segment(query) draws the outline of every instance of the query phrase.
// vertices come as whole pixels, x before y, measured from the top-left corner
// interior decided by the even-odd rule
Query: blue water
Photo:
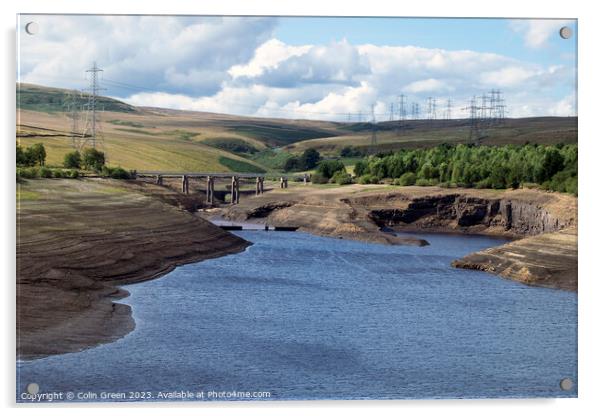
[[[244,231],[236,233],[255,244],[242,253],[184,266],[159,279],[125,287],[132,295],[122,301],[132,306],[137,329],[121,340],[80,352],[18,363],[18,401],[28,382],[39,383],[41,392],[72,392],[82,400],[102,400],[101,392],[126,393],[119,400],[133,400],[148,397],[159,401],[158,392],[182,391],[195,393],[223,392],[268,392],[272,399],[382,399],[506,397],[576,397],[576,387],[565,393],[558,387],[562,377],[577,380],[577,297],[575,293],[527,286],[485,273],[451,268],[449,262],[470,252],[503,243],[490,238],[447,235],[424,235],[431,245],[426,247],[387,246],[318,237],[302,233]],[[87,392],[100,395],[94,399]]]

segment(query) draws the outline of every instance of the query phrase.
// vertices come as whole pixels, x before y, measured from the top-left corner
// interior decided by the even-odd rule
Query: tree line
[[[79,170],[94,171],[102,176],[109,177],[116,179],[128,179],[132,176],[132,172],[129,172],[120,167],[112,167],[106,166],[106,160],[105,153],[94,148],[85,148],[82,152],[78,151],[72,151],[64,155],[62,167],[55,166],[51,167],[46,167],[46,151],[43,143],[36,143],[29,147],[24,148],[17,143],[16,149],[17,179],[24,178],[75,178],[79,177]]]
[[[519,145],[491,146],[457,145],[443,144],[432,148],[416,149],[404,149],[391,154],[370,156],[356,163],[354,171],[359,183],[376,183],[386,178],[393,179],[396,185],[435,185],[502,189],[509,188],[516,188],[530,184],[537,184],[546,189],[577,195],[578,152],[576,144],[542,145],[531,144]]]

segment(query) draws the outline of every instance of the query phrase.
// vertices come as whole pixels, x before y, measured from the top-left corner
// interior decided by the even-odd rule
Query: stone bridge
[[[206,189],[207,203],[214,204],[214,185],[216,180],[222,179],[226,179],[230,181],[231,204],[238,204],[240,200],[240,179],[254,179],[255,183],[255,195],[263,194],[264,190],[264,180],[267,178],[273,178],[280,181],[280,188],[288,188],[288,180],[291,178],[298,178],[303,180],[304,185],[307,185],[309,178],[309,174],[297,175],[263,174],[255,173],[231,173],[209,172],[171,172],[149,171],[136,172],[136,178],[152,178],[159,185],[163,185],[163,179],[168,178],[174,178],[181,179],[181,191],[186,194],[190,192],[189,183],[190,179],[195,178],[206,180]]]

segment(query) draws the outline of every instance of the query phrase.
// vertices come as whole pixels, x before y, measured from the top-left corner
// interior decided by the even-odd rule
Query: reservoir
[[[504,242],[487,237],[430,234],[417,236],[430,242],[427,247],[389,246],[319,237],[297,232],[240,231],[236,234],[254,243],[242,253],[182,266],[158,279],[125,287],[132,295],[119,301],[131,305],[137,329],[116,342],[78,352],[17,363],[17,401],[29,383],[38,383],[41,392],[71,392],[76,400],[143,400],[150,394],[154,400],[194,400],[187,392],[204,392],[204,400],[242,399],[267,400],[463,398],[510,397],[577,397],[577,293],[527,286],[482,272],[452,268],[449,262],[472,252]],[[569,377],[576,385],[569,391],[560,390],[560,380]],[[209,392],[238,392],[242,395],[219,395],[208,399]],[[256,396],[244,397],[244,391]]]

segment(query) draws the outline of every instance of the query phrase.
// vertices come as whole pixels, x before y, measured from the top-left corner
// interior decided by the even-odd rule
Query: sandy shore
[[[495,248],[472,254],[453,263],[454,267],[479,269],[528,284],[577,291],[577,198],[569,195],[525,189],[511,190],[452,189],[433,187],[396,187],[373,185],[353,185],[342,187],[320,187],[295,184],[287,189],[276,189],[262,195],[244,198],[239,205],[226,207],[203,215],[209,216],[218,214],[229,220],[242,221],[262,219],[271,226],[296,226],[301,230],[318,235],[388,244],[402,244],[425,245],[426,241],[408,237],[400,237],[381,231],[388,228],[400,232],[427,232],[477,234],[506,237],[516,241]]]
[[[20,186],[17,213],[17,357],[25,359],[76,351],[120,338],[135,328],[129,306],[113,302],[129,294],[120,285],[143,281],[163,275],[179,265],[242,251],[248,246],[247,242],[182,209],[195,209],[193,197],[181,196],[167,189],[148,185],[106,180],[29,180]]]

